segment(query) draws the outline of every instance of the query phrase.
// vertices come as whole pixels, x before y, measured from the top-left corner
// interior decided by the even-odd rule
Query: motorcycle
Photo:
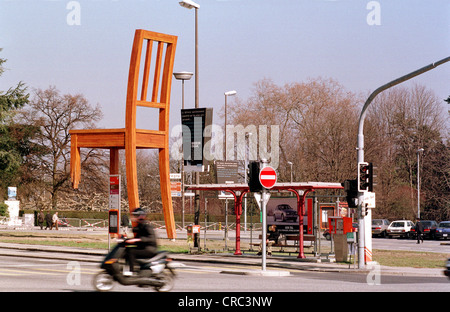
[[[141,287],[152,287],[159,292],[168,292],[174,287],[175,273],[172,262],[168,256],[168,252],[164,251],[160,251],[153,257],[149,259],[135,259],[140,269],[134,274],[127,274],[125,270],[127,266],[125,259],[126,249],[137,247],[127,243],[126,240],[118,240],[118,244],[112,249],[102,262],[101,267],[103,270],[94,277],[93,284],[96,290],[101,291],[108,291],[112,289],[117,281],[120,285],[133,285]]]

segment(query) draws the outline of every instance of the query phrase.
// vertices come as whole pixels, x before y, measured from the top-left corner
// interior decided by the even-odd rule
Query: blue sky
[[[245,100],[251,95],[254,82],[268,77],[278,84],[304,81],[310,77],[335,78],[351,92],[366,94],[387,82],[450,55],[450,1],[446,0],[236,0],[196,0],[201,7],[199,11],[199,64],[200,106],[214,108],[214,124],[224,124],[217,114],[224,105],[224,91],[236,90],[239,98]],[[80,12],[80,25],[68,25],[67,17],[72,11],[66,7],[70,1],[64,0],[0,0],[0,57],[8,59],[7,70],[0,79],[0,90],[5,90],[23,80],[30,88],[46,88],[54,84],[62,93],[83,93],[92,104],[100,103],[105,116],[98,126],[108,128],[123,127],[126,87],[131,46],[135,29],[140,28],[179,36],[174,71],[194,71],[194,11],[183,8],[174,0],[79,0]],[[450,62],[412,80],[430,87],[442,100],[450,95]],[[171,126],[180,123],[181,93],[181,82],[174,79],[172,85]],[[186,108],[194,107],[194,79],[185,83]],[[368,15],[376,13],[380,25],[368,25]],[[380,6],[378,11],[367,7],[370,2]]]

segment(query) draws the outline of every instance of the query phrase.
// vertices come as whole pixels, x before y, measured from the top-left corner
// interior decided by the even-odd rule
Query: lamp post
[[[199,81],[198,58],[198,10],[201,6],[191,0],[183,0],[179,2],[180,6],[189,9],[195,8],[195,108],[199,108]],[[197,189],[195,192],[195,213],[194,222],[197,226],[199,224],[200,206],[200,194]],[[194,236],[194,247],[200,247],[199,244],[200,237],[197,232]],[[197,186],[200,182],[200,177],[199,172],[195,172],[195,182]]]
[[[224,93],[225,99],[225,130],[224,128],[225,134],[225,140],[224,157],[225,162],[227,158],[227,98],[228,96],[232,96],[236,94],[237,92],[234,90],[230,91],[228,91]]]
[[[181,181],[182,203],[182,227],[184,230],[185,226],[185,204],[184,183],[184,157],[183,144],[182,146],[182,150],[183,156],[181,166]],[[172,73],[177,80],[182,80],[182,109],[184,109],[184,84],[185,80],[190,80],[193,74],[194,73],[190,72],[183,71],[181,72]]]
[[[286,163],[290,165],[290,181],[292,184],[293,180],[293,163],[290,161],[289,161]]]
[[[430,64],[417,70],[389,82],[381,86],[371,93],[364,104],[359,118],[357,144],[357,163],[364,162],[364,136],[363,132],[365,119],[368,107],[377,95],[385,90],[433,69],[445,63],[450,61],[450,56]],[[367,225],[367,231],[370,232],[371,220],[371,214],[370,212],[367,218],[362,214],[363,203],[364,199],[364,192],[358,192],[358,213],[359,211],[358,222],[359,226],[358,233],[359,233],[358,240],[358,268],[362,270],[365,266],[365,255],[367,250],[367,254],[370,254],[372,249],[372,239],[371,234],[366,236],[366,223]]]
[[[417,151],[417,198],[418,202],[417,207],[417,218],[420,219],[420,169],[419,165],[420,161],[420,152],[421,154],[424,150],[423,148],[419,148]]]
[[[193,74],[194,73],[190,72],[183,71],[181,72],[175,72],[173,73],[174,77],[178,80],[182,80],[182,109],[184,109],[184,84],[185,80],[190,80]]]
[[[190,0],[184,0],[179,2],[180,6],[184,7],[185,8],[190,9],[194,8],[195,10],[195,108],[199,107],[199,89],[198,56],[198,10],[200,7],[200,5]]]

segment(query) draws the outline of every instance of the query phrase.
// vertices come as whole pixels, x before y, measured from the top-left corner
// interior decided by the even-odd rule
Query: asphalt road
[[[178,274],[173,292],[177,293],[194,292],[221,292],[237,294],[244,292],[325,292],[415,292],[425,290],[431,292],[450,292],[450,281],[444,276],[416,276],[380,275],[378,279],[366,274],[354,273],[348,274],[324,272],[311,272],[295,270],[290,270],[290,276],[279,277],[244,275],[224,273],[224,269],[239,271],[239,266],[228,264],[211,264],[188,262],[179,262]],[[49,259],[38,259],[10,256],[0,256],[0,292],[93,292],[92,277],[100,270],[97,263]],[[143,289],[132,286],[124,286],[117,284],[113,291],[124,292],[154,292],[150,289]]]

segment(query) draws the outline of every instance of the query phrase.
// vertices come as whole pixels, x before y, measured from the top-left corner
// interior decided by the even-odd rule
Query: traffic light
[[[358,164],[358,191],[363,192],[367,191],[372,192],[373,190],[373,164],[371,163],[361,162],[359,163]]]
[[[262,186],[259,179],[260,167],[260,162],[258,161],[253,161],[248,164],[249,173],[248,176],[248,185],[250,189],[251,192],[258,192],[262,191],[263,187]]]
[[[346,199],[349,208],[357,208],[358,200],[358,189],[357,180],[346,180],[341,184],[344,188],[345,193],[346,191]]]

